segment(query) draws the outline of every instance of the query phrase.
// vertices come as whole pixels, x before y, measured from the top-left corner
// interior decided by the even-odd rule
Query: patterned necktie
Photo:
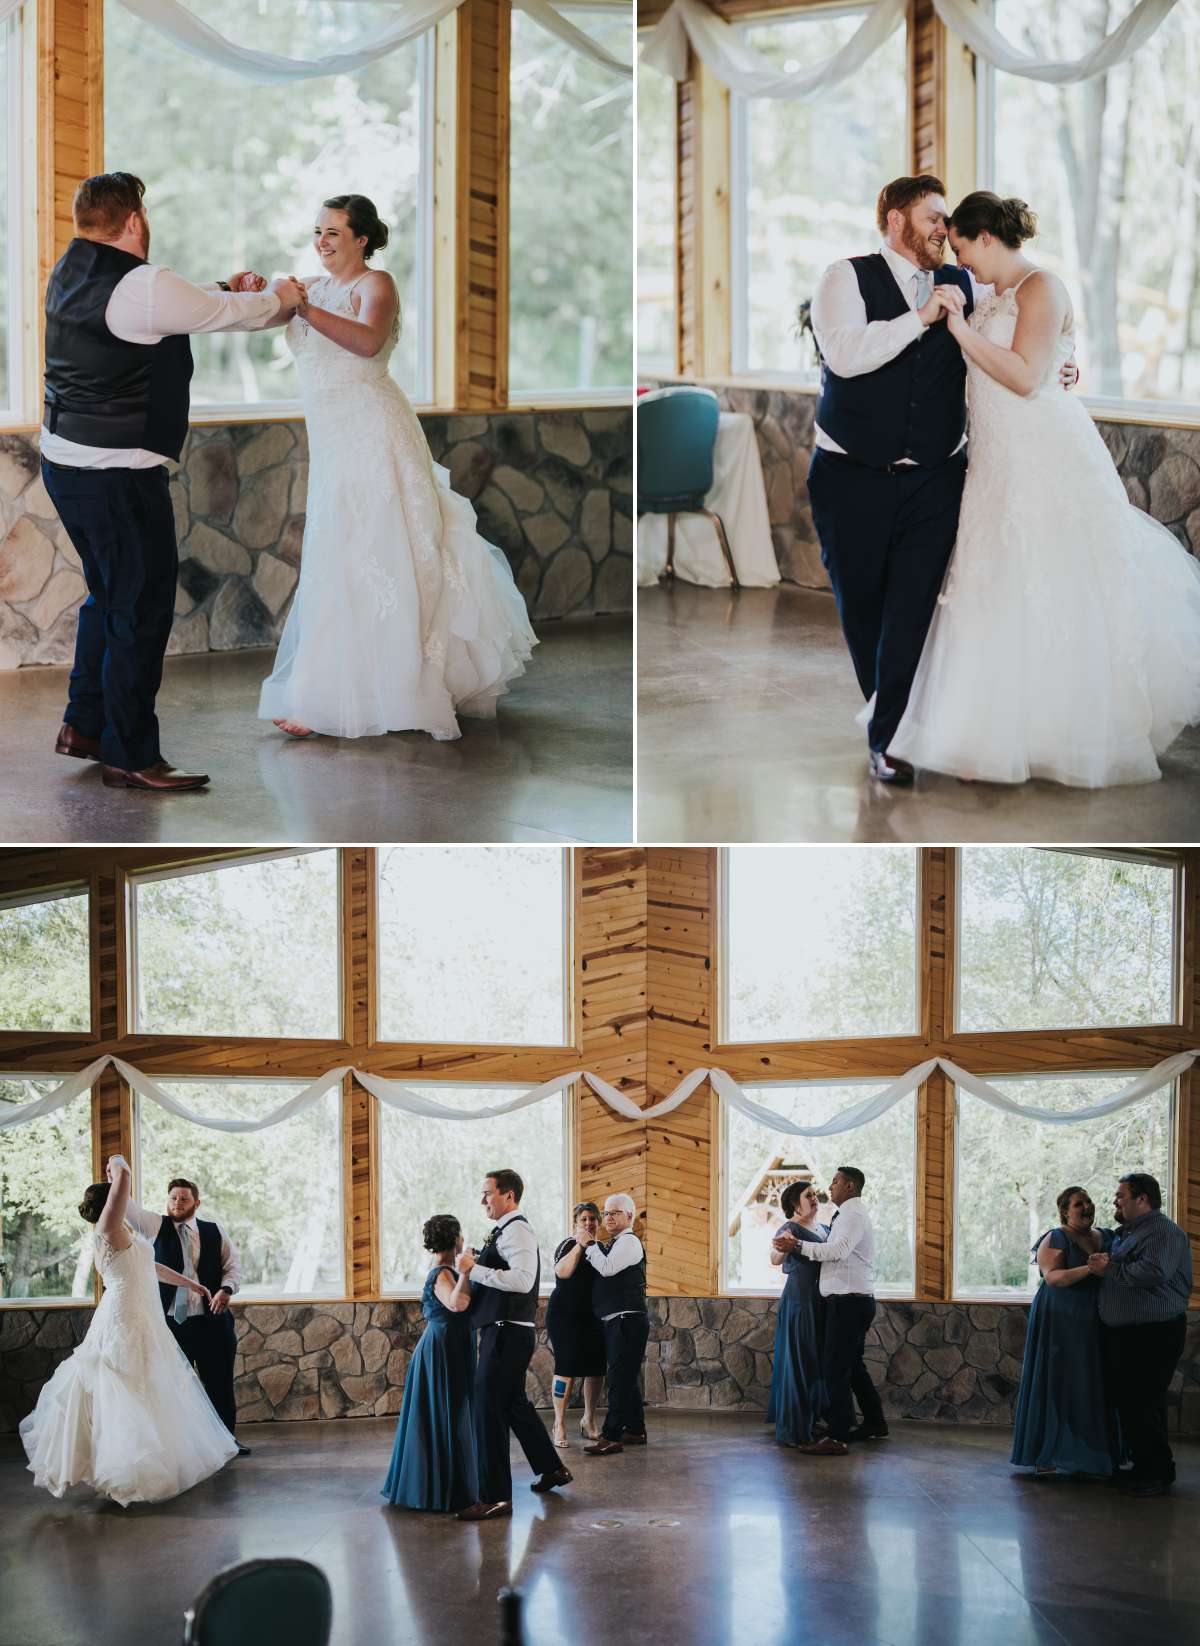
[[[927,303],[931,295],[933,287],[933,277],[931,272],[927,270],[918,270],[914,278],[916,297],[914,308],[919,309]]]

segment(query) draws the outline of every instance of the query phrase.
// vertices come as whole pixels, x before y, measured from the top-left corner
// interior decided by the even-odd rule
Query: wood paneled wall
[[[455,404],[462,408],[489,409],[508,403],[509,148],[511,0],[464,0],[457,13],[458,45],[456,162],[457,196],[455,220],[457,244],[455,299],[457,343]]]
[[[374,1023],[374,850],[342,849],[344,1039],[321,1042],[130,1034],[126,976],[125,912],[131,872],[254,854],[247,852],[114,849],[8,851],[0,853],[0,897],[33,889],[82,883],[91,889],[95,1019],[89,1035],[0,1032],[0,1068],[73,1072],[108,1050],[159,1076],[214,1073],[307,1078],[348,1062],[390,1077],[536,1083],[576,1066],[596,1071],[643,1108],[659,1102],[694,1068],[720,1066],[741,1081],[895,1076],[931,1055],[943,1054],[980,1076],[1107,1069],[1116,1076],[1196,1045],[1200,1027],[1200,981],[1196,964],[1200,911],[1200,849],[1170,854],[1183,864],[1182,1024],[1158,1028],[956,1034],[952,1025],[956,853],[943,847],[921,851],[920,1028],[917,1034],[854,1040],[720,1045],[716,1025],[720,983],[718,852],[704,848],[577,848],[574,860],[574,1029],[569,1049],[380,1044]],[[653,1294],[713,1296],[719,1287],[720,1107],[706,1084],[670,1116],[642,1123],[617,1117],[581,1082],[574,1108],[575,1195],[600,1201],[610,1192],[629,1192],[641,1208]],[[917,1298],[945,1302],[951,1294],[954,1118],[953,1090],[939,1071],[922,1087],[917,1104]],[[377,1297],[379,1274],[373,1215],[379,1175],[375,1104],[349,1079],[343,1105],[348,1296]],[[1200,1113],[1194,1074],[1180,1083],[1174,1189],[1177,1212],[1200,1254]],[[113,1149],[133,1150],[129,1090],[110,1072],[101,1081],[94,1110],[95,1167]]]
[[[39,191],[39,291],[43,290],[50,271],[73,235],[71,202],[78,182],[102,169],[103,139],[103,0],[37,0]]]

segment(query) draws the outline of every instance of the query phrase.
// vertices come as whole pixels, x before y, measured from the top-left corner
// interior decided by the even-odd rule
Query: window
[[[379,854],[379,1037],[385,1040],[564,1046],[570,1042],[569,857],[561,848],[381,848]]]
[[[521,12],[513,10],[511,46],[510,301],[509,382],[514,396],[627,387],[632,383],[632,186],[633,152],[632,82],[589,60]],[[632,40],[630,12],[623,7],[560,7],[566,17],[616,57],[628,62]]]
[[[1097,1207],[1097,1227],[1113,1227],[1112,1195],[1122,1172],[1146,1170],[1160,1182],[1166,1209],[1170,1210],[1173,1087],[1168,1087],[1110,1116],[1072,1126],[1056,1126],[1010,1116],[959,1090],[957,1098],[957,1162],[955,1174],[954,1288],[956,1296],[1030,1296],[1041,1277],[1030,1256],[1034,1240],[1058,1223],[1056,1195],[1075,1184],[1088,1190]],[[1134,1071],[1091,1075],[992,1078],[990,1082],[1018,1103],[1066,1112],[1098,1102],[1134,1078]]]
[[[969,1031],[1165,1024],[1176,1021],[1176,950],[1178,870],[1172,865],[1130,858],[1019,848],[961,849],[958,1028]]]
[[[673,373],[677,370],[675,265],[676,251],[676,82],[659,71],[637,68],[638,163],[637,230],[637,366],[639,374]]]
[[[732,848],[725,850],[722,940],[723,1041],[734,1042],[912,1034],[917,1029],[917,853],[904,847],[873,850]]]
[[[177,1118],[152,1101],[137,1099],[138,1196],[147,1209],[163,1209],[169,1181],[179,1175],[197,1183],[201,1193],[200,1217],[216,1220],[239,1253],[242,1296],[246,1298],[344,1293],[340,1088],[335,1088],[310,1108],[261,1132],[234,1134],[211,1130]],[[280,1106],[304,1085],[262,1080],[161,1080],[164,1090],[194,1112],[227,1118],[258,1119]]]
[[[1200,70],[1200,4],[1184,0],[1127,63],[1082,84],[1050,85],[986,69],[980,64],[980,185],[1027,200],[1039,217],[1039,236],[1028,248],[1035,261],[1058,272],[1071,291],[1078,330],[1077,354],[1085,393],[1107,402],[1157,402],[1160,408],[1200,401],[1200,282],[1196,255],[1200,237],[1200,159],[1194,139],[1195,87]],[[1040,0],[994,0],[993,19],[1006,37],[1041,58],[1076,58],[1113,31],[1134,8],[1134,0],[1103,6],[1047,6]]]
[[[886,1114],[851,1132],[825,1138],[806,1138],[773,1132],[724,1104],[724,1282],[726,1290],[779,1291],[783,1282],[782,1271],[769,1263],[770,1240],[783,1219],[778,1196],[788,1182],[811,1177],[822,1196],[839,1165],[855,1165],[865,1174],[864,1202],[871,1216],[876,1241],[875,1278],[878,1293],[911,1295],[915,1288],[916,1094],[894,1105]],[[882,1082],[845,1082],[837,1084],[809,1083],[744,1087],[748,1095],[792,1122],[822,1125],[835,1115],[884,1088]],[[818,1221],[828,1225],[836,1208],[826,1203],[818,1214]]]
[[[57,890],[40,895],[0,902],[0,1030],[40,1030],[89,1033],[91,1022],[89,941],[89,898],[87,892]]]
[[[428,401],[432,394],[429,258],[432,254],[431,211],[432,37],[429,33],[353,73],[278,85],[259,83],[183,51],[115,0],[105,0],[105,139],[107,168],[135,171],[146,184],[154,257],[201,284],[250,267],[265,275],[320,273],[310,239],[315,216],[325,198],[351,192],[370,196],[390,230],[389,246],[372,261],[395,277],[403,311],[401,340],[392,358],[392,373],[415,401]],[[303,57],[322,56],[394,20],[394,8],[373,0],[329,0],[319,6],[296,6],[293,0],[262,0],[248,8],[233,0],[199,0],[191,9],[207,24],[238,44]],[[300,390],[281,327],[258,332],[230,332],[194,338],[193,407],[235,407],[297,402]]]
[[[142,1033],[338,1038],[340,1017],[338,855],[335,849],[228,863],[196,872],[173,871],[137,879],[133,888],[136,1027]]]
[[[0,219],[2,239],[0,246],[0,421],[19,421],[25,409],[28,342],[25,330],[31,307],[32,258],[36,255],[36,236],[20,232],[23,226],[34,221],[32,165],[36,148],[28,117],[34,103],[30,81],[35,8],[31,3],[0,20]]]
[[[518,1171],[526,1184],[521,1209],[536,1233],[542,1253],[542,1288],[553,1286],[550,1256],[568,1227],[567,1094],[563,1094],[496,1120],[468,1122],[420,1118],[379,1104],[381,1271],[384,1292],[420,1292],[432,1260],[422,1245],[422,1225],[431,1215],[449,1213],[459,1218],[467,1244],[478,1246],[490,1228],[479,1202],[482,1183],[489,1171],[510,1167]],[[465,1088],[439,1084],[415,1088],[423,1097],[466,1111],[496,1105],[521,1089]]]
[[[76,1210],[84,1190],[93,1179],[92,1131],[90,1093],[85,1092],[56,1113],[0,1132],[0,1300],[92,1299],[90,1230]],[[63,1077],[0,1076],[0,1111],[31,1103],[59,1084]]]
[[[732,96],[731,192],[733,359],[734,371],[788,370],[814,376],[816,363],[810,341],[793,342],[797,306],[812,298],[822,269],[837,259],[876,247],[875,204],[882,182],[908,171],[906,137],[906,35],[900,28],[848,81],[813,101]],[[834,53],[858,30],[869,7],[860,4],[826,8],[781,20],[776,17],[744,26],[743,38],[780,70],[806,68]]]

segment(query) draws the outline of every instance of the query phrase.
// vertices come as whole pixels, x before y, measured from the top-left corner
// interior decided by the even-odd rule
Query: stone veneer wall
[[[236,1384],[240,1422],[388,1415],[398,1411],[408,1361],[424,1326],[417,1302],[237,1305]],[[865,1355],[889,1416],[957,1423],[1011,1424],[1025,1337],[1026,1305],[881,1303]],[[650,1405],[695,1409],[762,1410],[767,1403],[776,1313],[773,1298],[653,1298],[644,1390]],[[0,1432],[11,1431],[36,1401],[38,1390],[87,1330],[90,1309],[8,1308],[0,1312]],[[1172,1429],[1200,1435],[1200,1311],[1194,1311],[1172,1395]],[[543,1324],[543,1310],[530,1375],[535,1404],[548,1409],[552,1359]]]
[[[815,588],[829,588],[807,498],[806,478],[813,448],[815,397],[812,392],[725,387],[716,390],[723,409],[747,413],[753,417],[762,464],[773,540],[782,579]],[[1200,558],[1200,430],[1164,428],[1100,421],[1096,424],[1114,459],[1131,501],[1168,527],[1185,547]]]
[[[632,611],[632,414],[628,408],[421,416],[434,458],[449,469],[452,485],[476,506],[483,536],[503,549],[534,619]],[[303,422],[194,426],[171,489],[182,555],[170,653],[220,651],[277,642],[297,580],[307,492],[308,448]],[[73,654],[76,609],[86,593],[80,565],[40,478],[36,435],[0,433],[0,668],[69,662]]]

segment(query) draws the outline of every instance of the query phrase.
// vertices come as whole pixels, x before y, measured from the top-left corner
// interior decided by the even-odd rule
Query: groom
[[[925,174],[893,180],[879,194],[876,220],[884,244],[876,254],[839,260],[824,271],[812,302],[811,323],[822,361],[814,450],[808,481],[813,517],[860,688],[871,704],[868,732],[870,773],[880,782],[901,787],[913,783],[913,767],[886,752],[904,712],[954,544],[966,468],[966,368],[962,352],[944,323],[949,311],[972,314],[975,288],[967,271],[943,265],[948,213],[941,179]],[[1073,361],[1062,372],[1065,388],[1078,377]]]
[[[188,431],[191,333],[259,329],[288,320],[304,297],[292,279],[277,279],[268,290],[260,277],[246,272],[202,288],[149,261],[150,234],[141,179],[120,171],[89,178],[77,187],[73,204],[75,235],[50,276],[45,299],[45,410],[41,444],[43,481],[81,562],[89,594],[79,612],[75,658],[56,753],[101,762],[104,784],[156,792],[192,791],[208,783],[207,775],[177,771],[162,756],[154,707],[173,617],[178,559],[168,466],[177,462]]]
[[[478,1521],[508,1518],[512,1516],[512,1484],[509,1435],[515,1434],[535,1475],[530,1489],[539,1494],[572,1482],[573,1476],[561,1463],[557,1452],[525,1389],[526,1373],[535,1348],[540,1275],[540,1254],[535,1234],[519,1207],[525,1185],[516,1170],[502,1169],[486,1176],[481,1198],[486,1215],[497,1225],[477,1254],[465,1249],[458,1261],[459,1272],[469,1274],[472,1288],[471,1320],[478,1332],[478,1355],[475,1385],[475,1424],[480,1500],[458,1513],[458,1520]]]

